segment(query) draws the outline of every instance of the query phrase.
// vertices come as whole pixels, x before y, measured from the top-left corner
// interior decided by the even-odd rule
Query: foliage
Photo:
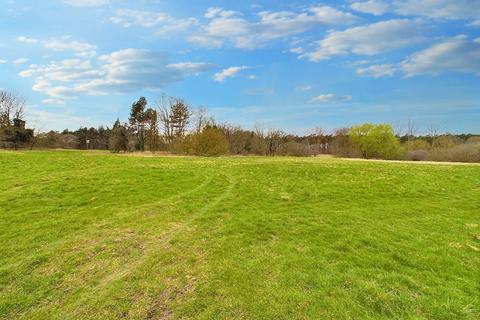
[[[399,157],[401,150],[399,141],[395,135],[392,126],[388,124],[373,124],[367,123],[365,124],[351,127],[348,133],[349,134],[349,138],[357,147],[360,151],[363,157],[368,159],[372,158],[389,159],[393,159]]]
[[[157,103],[157,107],[159,111],[159,118],[163,128],[163,136],[166,142],[171,149],[173,148],[176,141],[178,145],[186,134],[188,123],[189,125],[192,114],[190,107],[184,100],[172,97],[164,97],[159,101]]]
[[[187,153],[192,154],[203,156],[217,156],[227,154],[229,151],[229,147],[228,142],[221,130],[214,126],[207,126],[200,132],[192,135],[188,137],[185,142]]]
[[[437,148],[433,150],[429,153],[428,160],[435,161],[463,162],[480,162],[480,143],[466,143],[468,144],[455,145],[457,146],[442,148]]]
[[[361,157],[368,158],[447,161],[477,161],[476,147],[472,146],[480,139],[479,135],[465,134],[456,135],[448,134],[439,134],[434,127],[429,127],[427,136],[415,136],[418,128],[412,120],[407,123],[405,134],[397,139],[391,126],[387,124],[364,124],[347,129],[343,128],[335,130],[332,135],[317,126],[311,134],[302,136],[285,133],[281,130],[267,129],[257,124],[253,130],[248,130],[227,124],[217,124],[214,118],[208,116],[206,109],[200,108],[193,112],[189,104],[180,98],[164,97],[157,103],[157,109],[148,108],[148,101],[143,96],[132,104],[128,124],[121,124],[119,118],[112,129],[101,126],[97,128],[81,127],[75,131],[65,130],[61,133],[53,131],[43,133],[27,128],[24,119],[24,108],[25,102],[21,97],[5,91],[0,91],[0,147],[16,149],[22,147],[109,150],[114,152],[137,151],[165,151],[181,154],[214,155],[225,154],[235,155],[284,156],[313,156],[321,154],[331,154],[343,157]]]
[[[335,130],[334,136],[332,140],[331,145],[332,154],[337,156],[344,157],[349,157],[353,158],[360,157],[360,153],[349,138],[349,129],[345,128]]]
[[[0,152],[1,181],[0,188],[0,319],[7,319],[289,319],[479,319],[478,267],[480,263],[480,236],[478,191],[480,176],[479,165],[406,164],[311,158],[223,157],[218,158],[117,156],[108,152],[56,151],[23,151],[18,153]]]
[[[157,147],[158,141],[157,137],[158,135],[158,119],[156,110],[149,108],[147,109],[148,102],[145,97],[140,97],[138,101],[133,103],[131,109],[129,120],[130,128],[136,139],[134,145],[135,150],[144,151],[147,143],[149,143],[150,150],[155,151]]]
[[[111,150],[114,152],[126,152],[128,149],[129,140],[128,133],[128,129],[125,124],[121,124],[119,119],[117,119],[112,129],[109,142]]]

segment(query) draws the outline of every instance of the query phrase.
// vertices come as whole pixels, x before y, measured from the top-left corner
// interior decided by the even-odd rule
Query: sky
[[[141,96],[145,96],[152,107],[164,95],[182,97],[194,108],[204,108],[219,121],[250,128],[258,125],[300,134],[309,133],[315,126],[330,130],[366,122],[390,123],[400,131],[410,119],[416,124],[420,134],[432,126],[441,132],[462,133],[480,133],[480,0],[350,0],[328,1],[239,0],[235,1],[149,0],[0,0],[0,88],[20,94],[27,100],[27,117],[31,124],[43,131],[73,129],[83,126],[112,125],[116,118],[127,120],[131,104]]]

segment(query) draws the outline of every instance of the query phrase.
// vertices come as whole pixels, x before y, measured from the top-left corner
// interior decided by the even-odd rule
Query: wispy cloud
[[[49,105],[65,105],[66,103],[66,101],[62,99],[58,99],[51,98],[47,99],[43,99],[41,102],[41,103]]]
[[[254,21],[247,20],[242,13],[221,8],[211,8],[207,10],[205,17],[208,21],[196,33],[188,38],[191,42],[201,46],[210,47],[220,47],[226,43],[230,43],[237,48],[250,49],[261,47],[274,40],[302,33],[318,25],[335,25],[350,24],[359,20],[353,14],[346,12],[327,6],[313,6],[302,12],[291,12],[287,11],[275,12],[262,12],[258,13],[258,20]]]
[[[126,28],[137,26],[148,28],[156,28],[156,35],[166,35],[175,32],[179,32],[187,30],[198,23],[198,20],[195,18],[177,19],[163,12],[142,11],[129,9],[117,9],[114,16],[109,19],[112,23],[119,24]]]
[[[324,39],[317,42],[316,49],[299,56],[315,62],[328,59],[334,56],[351,54],[366,55],[374,55],[419,43],[424,40],[421,27],[422,23],[418,20],[401,19],[378,22],[368,25],[351,28],[341,31],[331,31]]]
[[[20,76],[27,78],[34,77],[33,90],[47,95],[51,98],[65,100],[73,97],[77,94],[98,95],[105,95],[111,93],[119,93],[132,92],[138,90],[157,90],[183,80],[189,76],[194,76],[211,69],[215,65],[202,62],[186,62],[170,63],[166,53],[137,49],[125,49],[100,56],[96,59],[93,65],[90,60],[69,59],[56,62],[54,61],[45,66],[32,65],[27,69],[20,72]]]
[[[356,1],[351,4],[351,8],[357,11],[377,15],[381,15],[390,12],[398,15],[411,16],[419,16],[431,18],[452,19],[476,19],[480,18],[480,1],[464,0],[384,0],[371,0],[365,1],[361,1]]]
[[[38,39],[26,37],[27,36],[20,36],[16,39],[20,42],[28,44],[36,44],[38,41]]]
[[[230,67],[223,70],[215,74],[213,78],[217,82],[224,82],[226,79],[234,77],[240,72],[244,70],[252,68],[248,66],[233,66],[235,67]]]
[[[422,74],[426,74],[437,75],[444,72],[453,71],[457,71],[467,73],[474,73],[480,75],[480,38],[471,40],[461,36],[456,38],[450,39],[434,45],[426,49],[413,54],[402,62],[400,67],[407,76],[412,76]]]
[[[351,100],[353,98],[350,96],[344,96],[331,93],[327,93],[329,94],[323,94],[313,97],[310,101],[310,103],[324,104],[335,103],[347,102]]]
[[[309,85],[302,85],[304,86],[300,86],[295,89],[298,91],[304,92],[309,91],[313,89],[313,86]]]
[[[19,59],[15,59],[13,62],[13,64],[18,65],[26,64],[29,60],[28,58],[17,58]]]
[[[379,65],[371,65],[367,67],[362,67],[357,69],[356,71],[358,75],[365,76],[370,76],[374,78],[378,78],[392,76],[396,73],[397,69],[393,64],[381,64]]]
[[[84,42],[72,41],[67,38],[61,39],[53,39],[47,40],[42,42],[44,47],[44,48],[58,52],[71,51],[75,52],[75,55],[81,57],[92,57],[96,55],[96,45],[90,43]]]

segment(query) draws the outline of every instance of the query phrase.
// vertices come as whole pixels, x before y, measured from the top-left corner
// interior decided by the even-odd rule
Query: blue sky
[[[152,106],[163,95],[181,96],[195,107],[205,107],[216,119],[251,128],[256,124],[297,133],[307,133],[316,126],[332,129],[364,122],[389,122],[399,129],[411,118],[424,133],[430,125],[441,131],[480,133],[480,0],[418,0],[264,1],[118,0],[0,0],[0,88],[20,93],[28,100],[28,117],[33,124],[43,130],[109,125],[118,117],[126,119],[132,102],[142,95],[146,96]]]

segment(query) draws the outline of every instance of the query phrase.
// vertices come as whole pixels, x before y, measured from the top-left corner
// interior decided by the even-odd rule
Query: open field
[[[0,319],[160,319],[183,318],[219,319],[480,319],[480,166],[464,166],[374,162],[308,158],[256,158],[130,157],[98,152],[63,151],[36,151],[32,152],[0,152]]]

